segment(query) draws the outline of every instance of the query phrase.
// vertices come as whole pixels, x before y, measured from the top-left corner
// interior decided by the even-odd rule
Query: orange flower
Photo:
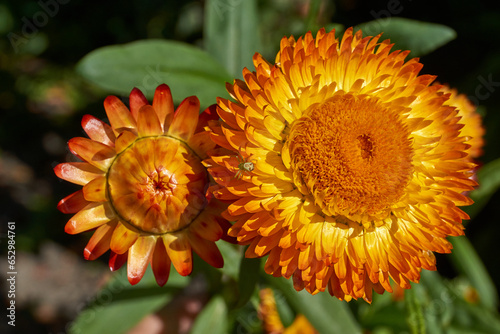
[[[464,126],[461,130],[461,134],[468,139],[464,142],[471,146],[468,151],[470,159],[478,159],[483,153],[483,149],[484,141],[483,137],[485,133],[485,130],[482,124],[481,114],[477,113],[476,108],[464,94],[458,94],[457,90],[446,85],[443,85],[440,89],[441,92],[450,94],[449,100],[446,103],[458,109],[458,114],[461,118],[460,123],[464,124]]]
[[[116,97],[110,96],[103,102],[111,126],[89,115],[83,116],[82,125],[89,138],[72,138],[68,144],[71,152],[84,161],[58,164],[54,170],[58,177],[84,187],[59,202],[58,209],[65,213],[76,213],[68,222],[65,228],[67,233],[74,234],[96,229],[84,251],[84,258],[94,260],[111,248],[110,268],[115,271],[128,259],[128,279],[131,284],[137,284],[141,279],[150,262],[157,282],[161,286],[167,282],[171,263],[181,275],[189,275],[192,270],[192,250],[214,267],[222,267],[223,260],[215,243],[223,234],[224,226],[229,223],[218,217],[224,208],[219,201],[206,196],[209,177],[201,162],[206,156],[206,150],[216,148],[208,133],[202,130],[209,120],[218,117],[213,109],[207,109],[199,117],[199,100],[194,96],[186,98],[175,111],[170,90],[167,85],[160,85],[156,90],[151,106],[140,90],[134,89],[130,95],[130,110]]]
[[[410,281],[419,282],[421,269],[435,270],[434,252],[449,253],[452,247],[445,237],[463,235],[462,220],[469,217],[456,206],[470,205],[473,201],[461,194],[476,186],[467,174],[475,165],[464,159],[468,146],[464,141],[456,109],[446,105],[447,96],[438,92],[441,86],[431,86],[434,76],[417,74],[423,66],[415,59],[404,61],[410,51],[391,51],[392,46],[388,40],[380,42],[378,37],[365,37],[348,29],[339,43],[333,32],[319,31],[315,39],[310,33],[296,40],[292,37],[283,39],[274,65],[267,62],[257,53],[254,57],[255,72],[243,69],[244,81],[238,80],[226,87],[235,102],[219,98],[217,111],[223,121],[209,123],[213,140],[223,148],[212,151],[205,164],[220,187],[213,192],[216,197],[231,203],[222,216],[235,223],[228,232],[242,244],[249,244],[246,257],[268,256],[265,267],[267,273],[293,279],[296,290],[305,289],[313,294],[326,289],[339,299],[363,298],[370,303],[373,292],[392,291],[390,277],[402,288],[410,288]],[[246,169],[241,161],[252,162]],[[239,170],[242,177],[235,178]]]
[[[276,305],[276,303],[272,289],[267,288],[260,291],[260,304],[259,313],[263,322],[264,332],[267,334],[315,334],[317,332],[304,315],[298,314],[291,325],[286,329],[281,321]]]

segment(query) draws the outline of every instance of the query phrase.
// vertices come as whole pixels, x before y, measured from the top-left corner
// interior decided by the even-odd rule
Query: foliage
[[[410,293],[402,300],[396,300],[391,294],[377,295],[370,306],[363,301],[340,302],[324,293],[313,296],[304,292],[297,293],[289,281],[272,277],[263,273],[264,260],[242,259],[243,248],[220,243],[226,266],[219,270],[203,265],[188,278],[177,276],[174,270],[165,288],[156,287],[150,271],[140,284],[132,287],[128,285],[123,269],[97,294],[109,299],[90,304],[78,316],[70,327],[70,333],[124,333],[135,325],[146,315],[157,311],[183,293],[189,290],[194,281],[201,279],[207,283],[209,296],[203,309],[194,322],[192,333],[219,333],[262,332],[261,322],[257,316],[258,308],[257,292],[261,287],[271,286],[275,291],[283,323],[291,322],[296,314],[304,314],[320,333],[359,333],[368,330],[374,333],[398,333],[403,331],[435,333],[489,333],[500,332],[500,319],[498,315],[498,294],[495,285],[476,250],[467,237],[450,239],[454,246],[453,254],[449,255],[457,277],[447,278],[435,272],[423,272],[421,284],[414,284]],[[103,95],[110,93],[126,96],[132,87],[137,86],[143,89],[150,97],[158,83],[167,82],[172,90],[176,105],[188,95],[198,95],[204,108],[215,101],[218,96],[227,96],[224,83],[240,77],[243,66],[253,69],[251,59],[255,51],[271,55],[280,39],[272,41],[259,30],[267,16],[259,12],[261,5],[257,0],[238,0],[228,1],[206,0],[203,14],[203,43],[180,42],[169,39],[149,39],[100,47],[88,53],[76,66],[76,72],[93,85],[89,87],[79,79],[67,79],[66,72],[44,75],[43,85],[38,83],[31,91],[42,90],[50,83],[73,82],[73,87],[84,87],[76,93],[69,87],[65,93],[76,95],[72,102],[76,110],[91,105]],[[411,56],[433,57],[431,53],[457,37],[456,32],[447,26],[397,17],[390,17],[360,24],[355,27],[374,35],[381,32],[395,44],[397,49],[412,50]],[[470,216],[484,218],[481,214],[500,186],[500,162],[496,153],[488,153],[478,175],[481,186],[470,194],[476,203],[467,209]],[[317,1],[312,1],[312,12],[300,21],[289,18],[288,27],[291,32],[301,33],[309,29],[315,30],[321,25],[332,26],[338,22],[320,22],[321,9]],[[63,118],[60,114],[52,117],[50,122],[42,121],[42,126],[75,133],[74,119]],[[33,212],[42,211],[54,206],[54,200],[45,203],[42,196],[32,201]],[[2,149],[14,130],[2,129],[0,136]],[[19,76],[20,82],[28,82],[29,73],[11,73],[7,76]],[[44,35],[40,34],[39,50],[31,53],[40,54],[44,49]],[[26,234],[45,233],[32,227]],[[2,123],[13,120],[14,116],[4,116]],[[12,19],[2,6],[0,14]],[[26,248],[33,247],[26,238]],[[0,155],[5,159],[5,153],[0,150]]]

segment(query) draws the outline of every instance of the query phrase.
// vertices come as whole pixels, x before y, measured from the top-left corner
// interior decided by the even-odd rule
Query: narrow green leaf
[[[260,258],[243,258],[240,263],[238,284],[239,296],[238,302],[237,306],[240,307],[246,304],[250,299],[255,289],[259,277],[261,260]]]
[[[355,30],[362,30],[364,36],[369,35],[375,36],[383,31],[382,40],[389,39],[394,43],[396,49],[406,50],[410,50],[413,57],[419,57],[429,53],[451,41],[456,38],[456,32],[449,27],[439,24],[419,21],[397,17],[388,17],[379,19],[361,24],[355,27]]]
[[[449,238],[453,246],[453,250],[450,257],[456,269],[465,276],[466,276],[477,291],[480,297],[480,303],[491,310],[496,309],[498,304],[497,293],[495,286],[480,258],[468,239],[464,236]]]
[[[125,333],[147,315],[153,313],[169,302],[175,293],[179,291],[187,283],[188,279],[179,275],[174,270],[171,274],[171,278],[165,287],[158,287],[154,281],[153,275],[148,270],[142,281],[137,286],[131,286],[127,279],[125,270],[121,270],[102,290],[100,290],[91,304],[79,314],[77,318],[71,325],[69,329],[70,333],[76,334],[83,333],[89,334],[114,333]]]
[[[180,103],[185,97],[195,95],[199,98],[202,107],[206,107],[216,102],[216,96],[227,96],[225,89],[225,82],[232,80],[226,70],[209,55],[202,50],[188,44],[173,41],[159,40],[143,40],[127,44],[102,47],[87,54],[77,65],[77,71],[84,77],[98,86],[115,94],[127,96],[134,87],[141,89],[145,95],[151,98],[156,87],[164,82],[170,86],[176,104]]]
[[[244,67],[252,68],[252,58],[254,53],[258,51],[260,44],[257,8],[257,0],[207,0],[205,7],[205,15],[204,42],[206,50],[216,59],[222,64],[233,77],[242,78],[242,71]]]
[[[479,187],[475,190],[471,192],[471,198],[475,201],[474,205],[466,208],[466,212],[473,218],[488,202],[491,197],[500,187],[500,159],[497,159],[486,164],[479,169],[477,173]]]
[[[194,322],[193,327],[190,333],[193,334],[227,334],[227,314],[228,312],[226,304],[224,300],[220,295],[216,295],[208,303],[197,317]]]
[[[267,275],[269,283],[282,292],[294,309],[299,313],[304,314],[319,333],[328,334],[348,333],[352,334],[361,333],[361,329],[347,305],[347,303],[339,300],[325,292],[312,295],[304,290],[297,292],[293,287],[291,281],[283,278],[277,278]]]

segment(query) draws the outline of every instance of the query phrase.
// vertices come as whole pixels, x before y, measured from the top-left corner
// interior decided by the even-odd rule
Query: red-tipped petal
[[[129,249],[127,269],[129,282],[133,285],[137,284],[142,278],[145,272],[150,261],[151,257],[157,238],[156,236],[146,236],[142,237],[139,237],[132,247]]]
[[[217,106],[218,105],[214,104],[205,109],[199,116],[199,120],[195,132],[196,133],[203,131],[206,126],[208,126],[208,122],[212,120],[219,120],[219,116],[217,113]]]
[[[67,223],[65,227],[65,232],[69,234],[76,234],[95,228],[104,224],[110,221],[116,217],[108,202],[104,203],[91,203],[74,215]]]
[[[119,269],[125,264],[128,257],[128,251],[123,254],[118,254],[110,250],[109,267],[111,271],[115,271]]]
[[[104,102],[104,106],[109,119],[111,125],[116,135],[117,135],[125,129],[129,129],[136,130],[136,122],[132,115],[128,109],[121,100],[114,96],[108,96]]]
[[[189,141],[189,140],[194,133],[197,126],[198,120],[200,103],[196,96],[191,96],[182,101],[176,111],[171,125],[169,129],[168,133],[173,136],[181,139],[185,141]]]
[[[137,118],[139,111],[142,106],[150,104],[148,102],[148,101],[142,92],[137,88],[133,88],[129,96],[129,100],[130,112],[135,120],[139,119]]]
[[[100,202],[107,201],[106,192],[106,176],[100,176],[91,181],[84,186],[82,190],[83,190],[84,197],[87,201]]]
[[[140,137],[159,135],[163,133],[163,131],[159,121],[156,113],[152,106],[147,105],[142,107],[139,111],[137,122],[138,133]]]
[[[224,262],[221,254],[214,242],[204,239],[193,233],[189,233],[188,235],[191,246],[194,251],[206,262],[216,268],[220,268],[223,266]]]
[[[192,250],[187,237],[183,233],[174,234],[165,234],[162,236],[163,240],[167,253],[171,260],[173,265],[180,275],[185,276],[191,274],[192,270]]]
[[[90,203],[84,198],[82,189],[69,195],[61,200],[60,201],[57,206],[58,210],[59,210],[64,213],[76,213],[82,209]]]
[[[156,243],[156,244],[151,263],[153,271],[157,284],[161,286],[165,285],[168,280],[171,266],[171,261],[167,254],[163,241],[160,238]]]
[[[197,155],[203,159],[207,157],[207,152],[213,149],[217,146],[216,145],[211,139],[210,133],[208,132],[200,132],[194,134],[189,141],[189,146],[194,150]]]
[[[111,240],[112,233],[117,223],[116,221],[103,225],[96,230],[89,241],[89,242],[84,250],[84,258],[87,260],[95,260],[103,254],[109,249],[110,240]]]
[[[114,149],[104,144],[85,138],[80,137],[76,137],[71,139],[68,143],[71,152],[92,165],[104,171],[106,171],[111,163],[116,154]]]
[[[111,127],[107,124],[91,115],[84,115],[81,123],[84,130],[86,132],[90,139],[104,144],[112,147],[114,146],[115,136]]]
[[[55,174],[60,178],[78,185],[84,185],[94,179],[103,175],[103,171],[85,162],[74,162],[70,163],[62,163],[57,165],[54,169]]]
[[[113,233],[112,239],[110,245],[112,251],[118,254],[122,254],[128,251],[129,248],[135,243],[139,236],[137,232],[133,231],[126,226],[122,223],[119,223],[115,229]]]
[[[166,133],[172,121],[174,114],[174,106],[172,97],[170,89],[165,83],[157,87],[153,100],[153,107],[157,114],[159,120],[163,129]]]

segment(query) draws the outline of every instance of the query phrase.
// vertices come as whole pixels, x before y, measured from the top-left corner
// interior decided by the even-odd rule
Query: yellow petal
[[[118,254],[123,254],[135,243],[139,236],[138,232],[132,230],[124,223],[120,222],[115,229],[112,236],[110,244],[110,249],[114,252]]]
[[[192,253],[191,246],[187,237],[182,233],[176,233],[174,234],[165,234],[162,236],[163,240],[167,253],[171,260],[173,265],[180,275],[185,276],[191,274],[192,270]]]
[[[87,201],[100,202],[107,201],[106,186],[106,182],[107,180],[105,176],[101,176],[96,178],[87,184],[83,188],[83,195]]]

